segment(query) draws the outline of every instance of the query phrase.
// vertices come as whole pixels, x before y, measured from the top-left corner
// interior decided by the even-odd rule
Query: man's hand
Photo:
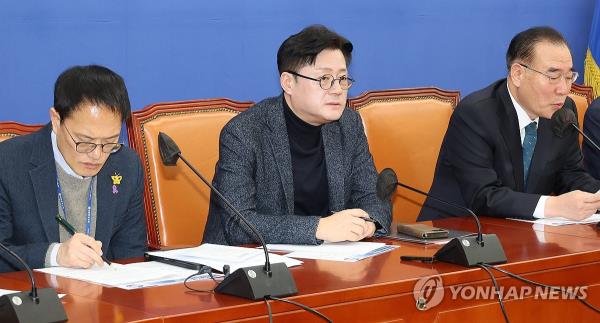
[[[554,217],[562,217],[574,220],[582,220],[596,213],[599,208],[600,210],[600,194],[595,194],[577,190],[557,196],[551,196],[547,199],[545,207],[545,217],[551,218]]]
[[[373,235],[375,231],[375,224],[364,220],[364,218],[368,218],[369,216],[363,209],[348,209],[336,213],[328,217],[321,218],[318,225],[315,238],[331,242],[346,241],[358,241]]]
[[[101,242],[95,240],[89,236],[81,233],[76,233],[67,241],[60,244],[57,255],[57,261],[60,266],[80,268],[89,268],[95,264],[102,266],[103,265],[103,261],[101,257],[102,252],[101,247]]]

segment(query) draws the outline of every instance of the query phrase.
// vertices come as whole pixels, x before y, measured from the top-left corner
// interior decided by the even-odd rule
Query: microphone
[[[573,112],[569,109],[565,108],[561,108],[554,113],[551,118],[553,124],[552,129],[554,133],[557,137],[562,138],[567,135],[572,123],[573,124],[577,124],[577,120]]]
[[[565,108],[561,108],[553,114],[552,118],[555,123],[553,129],[555,134],[560,138],[562,138],[567,130],[571,126],[581,134],[594,148],[600,152],[600,147],[588,136],[578,127],[578,121],[573,112],[569,109]]]
[[[64,322],[68,319],[56,292],[53,288],[48,288],[38,289],[36,285],[35,278],[31,269],[24,260],[0,242],[0,248],[16,259],[26,270],[30,280],[31,288],[30,292],[19,292],[4,295],[0,297],[0,322],[12,323],[23,322],[45,323],[48,322]]]
[[[159,131],[158,140],[159,150],[162,161],[165,166],[175,166],[179,158],[203,181],[250,230],[256,239],[262,246],[265,256],[265,262],[264,266],[245,267],[238,269],[226,277],[215,289],[216,292],[242,297],[253,300],[257,300],[262,299],[266,296],[289,296],[297,293],[297,288],[289,270],[285,263],[279,263],[271,264],[269,260],[269,256],[265,241],[261,235],[253,225],[207,180],[184,157],[174,140],[164,133]]]
[[[445,205],[464,211],[472,216],[476,223],[477,229],[476,237],[469,236],[454,238],[441,248],[433,257],[434,260],[452,263],[467,267],[474,267],[481,263],[493,264],[504,263],[507,261],[504,251],[496,235],[494,234],[482,234],[481,225],[478,216],[470,209],[460,205],[446,201],[431,195],[420,190],[399,182],[396,173],[390,168],[384,168],[378,176],[376,186],[377,196],[383,200],[389,200],[395,191],[397,186],[399,186],[430,198]]]

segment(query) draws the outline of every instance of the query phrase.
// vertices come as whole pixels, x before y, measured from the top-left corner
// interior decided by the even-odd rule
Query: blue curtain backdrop
[[[357,81],[350,92],[351,97],[372,89],[432,86],[461,91],[463,96],[505,75],[504,54],[509,41],[515,33],[534,25],[551,25],[561,31],[570,42],[576,69],[582,73],[595,0],[481,0],[323,1],[312,0],[300,1],[234,1],[230,0],[208,1],[183,0],[163,1],[132,0],[78,1],[55,0],[51,1],[0,0],[0,120],[12,120],[30,123],[42,123],[48,120],[48,109],[52,104],[53,83],[60,72],[72,65],[96,63],[111,67],[125,78],[134,110],[154,102],[217,97],[256,101],[280,93],[276,65],[276,51],[284,39],[309,24],[322,23],[348,37],[355,45],[351,74]]]

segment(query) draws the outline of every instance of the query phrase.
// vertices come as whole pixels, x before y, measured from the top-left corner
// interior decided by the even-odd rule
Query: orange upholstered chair
[[[589,105],[593,99],[593,88],[585,85],[580,85],[573,83],[571,89],[569,96],[573,99],[576,105],[578,116],[578,123],[581,130],[583,127],[583,122],[585,113]],[[579,140],[580,146],[582,145],[583,137],[582,135],[579,135]]]
[[[0,122],[0,142],[14,137],[16,136],[28,134],[36,131],[40,129],[44,125],[30,125],[14,122],[8,121],[6,122]]]
[[[400,182],[427,192],[432,184],[436,163],[443,138],[447,129],[450,117],[459,100],[460,92],[452,91],[446,91],[435,88],[415,88],[394,90],[370,91],[349,100],[349,106],[359,112],[362,117],[370,150],[378,171],[388,167],[394,169]],[[415,222],[426,197],[399,187],[392,199],[394,220],[402,222]]]
[[[210,181],[214,175],[215,166],[219,152],[219,135],[222,128],[230,119],[250,106],[253,102],[238,102],[226,99],[201,100],[163,103],[153,104],[133,113],[127,127],[130,145],[140,155],[145,173],[144,201],[146,210],[149,246],[156,249],[168,247],[200,245],[207,217],[210,198],[210,191],[181,160],[175,166],[165,167],[161,162],[158,146],[158,133],[163,132],[170,136],[177,143],[185,157]]]

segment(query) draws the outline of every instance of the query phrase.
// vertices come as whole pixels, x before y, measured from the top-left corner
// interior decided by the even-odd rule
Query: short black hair
[[[98,105],[108,109],[121,117],[121,121],[127,120],[130,115],[130,102],[123,78],[111,70],[105,67],[97,65],[89,65],[85,66],[74,66],[61,73],[55,83],[54,94],[54,107],[61,118],[61,122],[70,116],[81,104],[86,102]]]
[[[300,68],[307,65],[313,65],[318,54],[325,49],[337,49],[341,50],[345,58],[346,66],[350,64],[352,56],[353,45],[349,40],[322,25],[312,25],[305,28],[300,32],[289,37],[281,44],[277,54],[277,63],[280,76],[284,72],[292,71],[296,72]]]
[[[563,44],[569,48],[568,44],[564,37],[556,30],[551,27],[545,26],[539,26],[530,28],[517,34],[511,41],[506,54],[506,59],[507,69],[510,70],[510,67],[518,60],[528,63],[533,59],[535,45],[543,41],[549,42],[552,44],[559,45]]]

